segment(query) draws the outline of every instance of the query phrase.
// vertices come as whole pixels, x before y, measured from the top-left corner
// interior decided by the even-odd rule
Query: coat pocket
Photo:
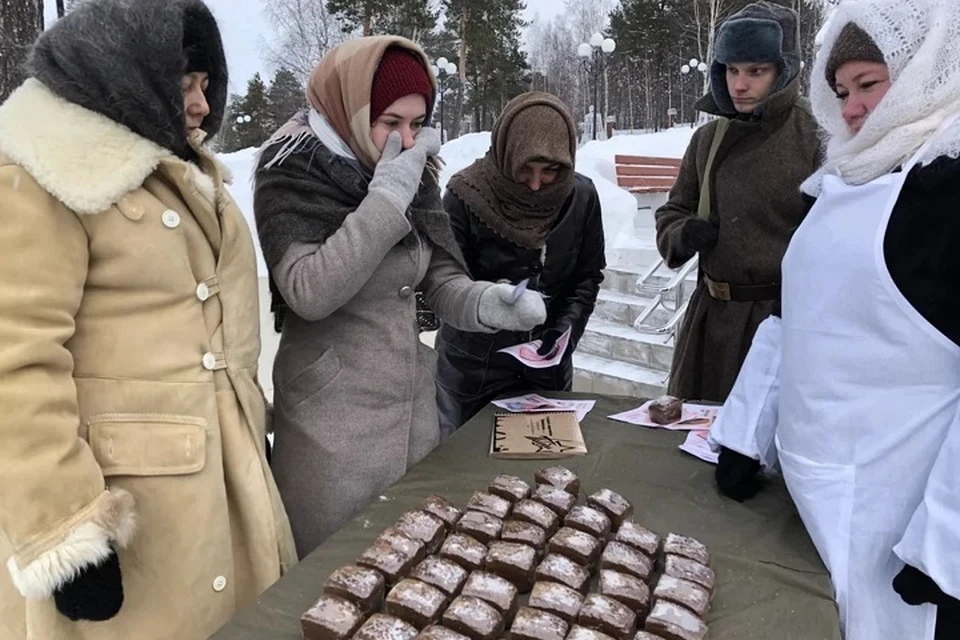
[[[120,475],[147,476],[182,475],[195,473],[203,469],[206,461],[206,420],[197,417],[159,414],[114,413],[94,416],[87,420],[87,434],[89,445],[105,477]]]
[[[313,362],[286,382],[277,390],[280,401],[288,408],[292,408],[321,390],[335,379],[343,367],[334,347],[329,347]]]

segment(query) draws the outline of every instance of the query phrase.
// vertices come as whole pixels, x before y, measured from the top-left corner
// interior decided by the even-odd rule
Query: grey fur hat
[[[714,61],[711,67],[711,91],[718,106],[725,112],[736,113],[726,85],[726,65],[736,63],[773,63],[779,66],[779,75],[772,92],[782,90],[800,71],[800,58],[797,37],[798,15],[791,9],[764,1],[749,5],[723,22],[717,32]]]
[[[101,114],[186,159],[193,159],[196,155],[187,143],[181,84],[183,75],[189,71],[206,71],[209,75],[209,85],[205,93],[211,111],[201,126],[211,139],[221,127],[226,105],[228,74],[220,32],[213,14],[201,0],[88,0],[58,21],[37,40],[27,64],[28,73],[66,100]]]

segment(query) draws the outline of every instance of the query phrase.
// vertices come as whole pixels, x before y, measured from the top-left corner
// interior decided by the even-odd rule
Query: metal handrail
[[[636,288],[639,292],[656,293],[650,303],[633,323],[634,329],[639,332],[675,336],[676,328],[683,316],[688,306],[688,301],[684,301],[683,288],[686,280],[693,271],[698,268],[698,258],[695,256],[676,271],[667,283],[662,286],[654,288],[649,283],[664,263],[663,258],[659,259],[640,276],[636,283]],[[672,312],[671,317],[663,324],[659,326],[645,324],[649,317],[660,307]],[[667,304],[668,300],[673,303],[672,308]]]

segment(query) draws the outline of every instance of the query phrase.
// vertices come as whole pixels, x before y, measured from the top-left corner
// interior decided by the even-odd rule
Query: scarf
[[[823,47],[817,58],[812,77],[811,98],[814,114],[828,136],[825,165],[804,183],[801,190],[813,196],[819,195],[824,174],[836,175],[851,186],[865,184],[903,165],[955,114],[960,113],[960,3],[953,0],[874,0],[870,2],[848,0],[839,6],[824,29]],[[827,68],[842,31],[850,23],[856,24],[872,39],[882,53],[890,73],[891,87],[857,134],[850,132],[842,118],[842,105],[827,81]],[[924,166],[941,156],[956,158],[960,156],[960,119],[941,132],[919,160]]]
[[[494,124],[490,148],[485,156],[451,178],[448,187],[479,220],[504,239],[525,248],[541,249],[574,188],[575,180],[576,127],[566,107],[557,97],[542,92],[530,92],[517,97],[507,105]],[[531,160],[560,164],[562,168],[555,181],[535,192],[513,180],[521,168]]]
[[[271,310],[274,314],[276,331],[280,331],[287,306],[275,285],[272,275],[273,270],[294,242],[321,244],[338,230],[346,218],[357,209],[366,197],[372,173],[354,158],[336,153],[327,147],[311,126],[311,112],[304,110],[297,114],[264,145],[255,175],[254,212],[258,235],[265,261],[270,272]],[[450,225],[449,218],[442,207],[435,169],[428,165],[424,172],[420,188],[407,213],[412,225],[417,232],[451,255],[464,267],[465,262]],[[322,118],[318,113],[313,119]]]
[[[313,109],[322,115],[363,166],[372,171],[381,155],[370,138],[371,124],[370,119],[372,84],[382,56],[389,47],[403,47],[422,59],[435,91],[436,79],[430,70],[429,60],[421,48],[410,40],[396,36],[359,37],[345,42],[328,53],[311,73],[307,89],[307,101]],[[431,113],[433,105],[429,103],[427,113]]]

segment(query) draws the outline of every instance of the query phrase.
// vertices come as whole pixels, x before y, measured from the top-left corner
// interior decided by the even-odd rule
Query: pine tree
[[[431,10],[429,0],[327,0],[327,8],[335,16],[342,21],[344,32],[359,32],[364,36],[389,34],[402,36],[418,41],[436,26],[437,12]]]
[[[523,0],[504,0],[494,3],[483,0],[444,0],[447,28],[459,46],[460,90],[457,97],[456,119],[452,124],[451,131],[454,137],[458,134],[463,112],[468,108],[473,112],[474,126],[488,129],[506,102],[524,90],[524,76],[527,70],[526,58],[520,48],[523,23],[521,15],[524,8]]]
[[[248,82],[246,94],[242,97],[232,96],[228,107],[225,125],[233,130],[224,134],[223,151],[228,153],[240,149],[251,147],[259,147],[273,132],[266,86],[258,73]]]
[[[0,104],[23,82],[25,75],[23,66],[31,45],[43,29],[43,0],[0,0]]]
[[[268,112],[268,131],[272,132],[281,126],[296,112],[306,106],[305,89],[290,70],[281,68],[276,74],[267,94]]]

